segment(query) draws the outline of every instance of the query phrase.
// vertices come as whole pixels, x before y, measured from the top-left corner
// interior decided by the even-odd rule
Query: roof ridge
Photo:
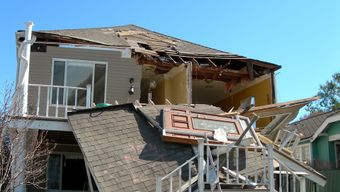
[[[106,29],[119,27],[134,26],[136,25],[132,24],[127,24],[125,25],[110,26],[106,27],[97,27],[81,28],[75,28],[61,29],[57,29],[41,30],[37,30],[37,32],[42,32],[46,31],[44,32],[55,31],[63,31],[78,30],[96,29]]]

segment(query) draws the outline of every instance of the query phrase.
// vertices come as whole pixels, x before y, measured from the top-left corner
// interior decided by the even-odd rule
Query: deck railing
[[[257,146],[235,146],[232,144],[227,145],[219,144],[211,144],[205,143],[205,169],[204,167],[205,177],[204,181],[205,185],[210,185],[210,188],[220,188],[220,184],[229,185],[248,186],[253,188],[262,186],[269,190],[274,186],[273,171],[273,152],[271,147]],[[223,173],[222,178],[220,173]]]
[[[233,144],[218,144],[204,143],[203,140],[198,140],[197,154],[187,161],[165,176],[157,178],[156,192],[167,191],[193,191],[193,189],[200,192],[206,189],[222,191],[222,187],[233,186],[246,187],[257,189],[264,189],[272,192],[305,191],[305,173],[301,172],[295,172],[288,167],[283,161],[274,157],[273,145],[263,146],[236,146]],[[186,176],[183,175],[183,167],[190,167],[185,170]]]
[[[306,180],[304,176],[307,173],[301,172],[295,172],[289,168],[286,164],[281,161],[280,159],[274,158],[274,159],[278,164],[278,168],[274,172],[274,174],[276,181],[278,192],[305,192],[306,188],[305,184]]]
[[[194,171],[194,163],[197,162],[198,155],[195,155],[184,163],[175,169],[165,176],[163,177],[157,177],[156,190],[157,192],[166,191],[172,192],[175,191],[180,191],[178,192],[186,191],[191,192],[193,191],[193,187],[197,182],[198,177],[197,172]],[[185,176],[187,177],[187,181],[185,182],[184,183],[182,179],[183,175],[183,170],[186,171]],[[166,182],[167,180],[168,186],[163,186],[164,182]]]
[[[67,112],[74,109],[87,108],[91,107],[91,85],[87,85],[86,88],[82,87],[63,86],[53,85],[33,84],[29,84],[29,89],[28,93],[29,99],[29,115],[33,115],[38,117],[59,118],[67,118]]]
[[[280,130],[279,130],[274,142],[275,143],[279,145],[281,150],[286,147],[289,147],[293,154],[299,142],[301,137],[300,136],[297,132],[297,130],[290,130],[282,129]]]

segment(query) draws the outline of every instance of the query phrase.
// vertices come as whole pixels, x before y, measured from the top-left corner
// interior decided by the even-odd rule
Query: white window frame
[[[339,145],[340,147],[340,141],[335,141],[334,144],[335,155],[336,169],[340,169],[339,165],[340,166],[338,163],[337,150],[336,145]]]
[[[64,77],[64,85],[62,86],[66,86],[65,84],[67,81],[67,66],[69,62],[73,62],[80,63],[78,64],[89,66],[87,65],[92,65],[92,71],[93,75],[92,75],[91,94],[91,106],[93,102],[93,96],[94,96],[93,92],[94,88],[95,64],[98,64],[105,65],[105,72],[104,99],[104,103],[106,103],[107,92],[107,88],[108,68],[108,62],[101,61],[85,60],[74,59],[56,58],[52,58],[51,80],[51,86],[53,86],[54,70],[54,65],[56,61],[60,61],[65,62]],[[51,104],[51,106],[56,106],[56,104],[52,104],[52,95],[49,99]],[[60,106],[64,106],[64,103],[60,104],[58,105]],[[67,107],[73,107],[69,105],[68,105]],[[64,98],[65,96],[65,90],[64,92]]]

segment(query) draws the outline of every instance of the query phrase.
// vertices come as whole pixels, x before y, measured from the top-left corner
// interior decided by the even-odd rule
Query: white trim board
[[[131,58],[131,48],[123,48],[123,49],[108,47],[99,47],[86,45],[72,44],[59,44],[60,49],[61,48],[76,49],[82,49],[95,50],[110,51],[117,52],[121,52],[121,57],[124,58]]]
[[[333,135],[329,136],[329,141],[335,141],[340,140],[340,134],[335,134],[337,135]]]
[[[10,125],[10,128],[21,129],[31,129],[40,130],[57,131],[72,132],[72,129],[68,121],[61,121],[45,120],[41,120],[35,119],[37,120],[31,120],[19,119],[17,120],[13,120]]]
[[[313,142],[320,134],[321,133],[326,129],[329,124],[337,121],[340,121],[340,114],[337,114],[332,116],[327,118],[321,125],[317,130],[313,136],[311,142]]]
[[[317,172],[313,169],[299,162],[286,154],[274,148],[274,158],[281,161],[284,164],[295,172],[303,172],[307,173],[305,176],[305,177],[318,184],[322,186],[325,186],[326,182],[326,178],[324,176]]]

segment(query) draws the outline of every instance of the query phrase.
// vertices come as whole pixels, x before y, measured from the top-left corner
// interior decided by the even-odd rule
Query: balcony
[[[90,84],[85,87],[60,86],[56,85],[30,84],[28,86],[28,112],[29,116],[37,117],[42,118],[63,119],[67,119],[67,112],[78,109],[90,108],[93,99],[92,88]]]

